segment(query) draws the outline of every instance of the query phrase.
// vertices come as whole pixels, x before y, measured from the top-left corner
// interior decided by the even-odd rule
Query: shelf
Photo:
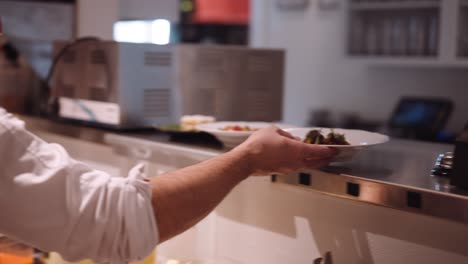
[[[352,11],[381,10],[398,10],[403,9],[407,10],[412,9],[429,9],[440,8],[440,1],[404,1],[398,2],[360,2],[350,3],[350,7]]]
[[[373,66],[388,66],[411,67],[433,67],[456,68],[468,68],[468,59],[450,60],[442,60],[436,57],[380,57],[374,56],[370,57],[362,56],[349,56],[350,59],[356,62],[364,63]]]

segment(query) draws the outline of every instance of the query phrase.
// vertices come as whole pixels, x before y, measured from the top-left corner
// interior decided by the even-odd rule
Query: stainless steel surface
[[[60,97],[60,115],[72,119],[84,120],[93,123],[105,124],[113,127],[122,128],[149,127],[158,124],[166,124],[171,122],[173,111],[172,106],[174,94],[171,71],[171,47],[150,44],[122,43],[111,41],[96,41],[80,42],[64,53],[58,64],[52,79],[54,94]],[[54,43],[54,52],[56,56],[69,42],[59,41]],[[101,106],[92,106],[99,102]],[[107,103],[104,107],[102,103]]]
[[[272,177],[273,182],[299,186],[306,189],[317,191],[341,197],[406,211],[438,217],[468,224],[468,192],[451,186],[447,178],[431,177],[431,169],[440,152],[448,152],[454,148],[450,145],[432,144],[413,141],[393,140],[390,142],[364,151],[354,161],[332,165],[320,171],[305,171],[301,173],[283,176],[277,175]]]
[[[361,151],[357,158],[350,162],[333,164],[322,170],[304,171],[298,174],[272,176],[272,182],[291,185],[340,197],[420,214],[432,216],[468,224],[468,192],[452,187],[446,187],[447,182],[441,182],[440,178],[430,176],[434,163],[440,153],[452,151],[453,145],[435,144],[402,140],[392,140],[388,143]],[[201,146],[194,146],[169,142],[169,138],[162,134],[118,134],[114,132],[79,126],[54,122],[42,119],[27,117],[22,117],[32,131],[41,130],[73,137],[101,144],[110,145],[120,154],[139,160],[145,160],[178,168],[196,163],[220,154],[222,151]]]
[[[177,109],[181,111],[182,115],[202,114],[215,116],[219,121],[235,121],[239,120],[250,121],[279,121],[282,117],[284,63],[285,57],[284,51],[280,50],[249,48],[237,46],[213,45],[177,45],[175,49],[174,63],[177,72],[177,76],[175,85],[181,96]]]
[[[453,150],[453,145],[427,143],[416,141],[392,139],[389,143],[383,144],[363,150],[355,159],[349,162],[333,164],[324,170],[328,172],[336,174],[356,176],[370,180],[380,181],[417,188],[431,190],[435,190],[433,181],[430,176],[435,161],[441,152],[447,152]],[[457,189],[452,192],[459,192]]]

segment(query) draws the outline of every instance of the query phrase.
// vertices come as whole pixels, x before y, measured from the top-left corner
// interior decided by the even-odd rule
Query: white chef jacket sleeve
[[[113,177],[104,172],[92,169],[85,164],[72,159],[60,145],[47,143],[25,130],[23,122],[15,118],[0,108],[0,233],[34,246],[45,251],[59,252],[64,258],[73,261],[89,258],[99,262],[123,263],[143,258],[151,253],[158,241],[158,232],[151,201],[151,189],[145,178],[143,165],[139,165],[131,170],[127,178]]]

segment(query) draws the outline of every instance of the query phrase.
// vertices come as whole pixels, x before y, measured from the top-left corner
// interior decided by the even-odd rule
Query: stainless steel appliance
[[[207,45],[205,46],[191,45],[160,46],[152,44],[121,43],[109,41],[88,41],[75,46],[64,53],[58,64],[52,80],[52,91],[59,99],[59,116],[122,129],[176,123],[182,114],[196,114],[213,115],[219,120],[276,121],[281,120],[282,112],[284,52],[279,50],[252,49],[244,47]],[[68,42],[58,42],[54,44],[56,55]]]

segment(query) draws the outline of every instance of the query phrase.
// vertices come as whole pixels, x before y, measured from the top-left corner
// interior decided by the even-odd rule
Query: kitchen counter
[[[379,205],[409,212],[427,215],[468,224],[468,192],[450,186],[446,179],[430,176],[430,172],[434,164],[438,154],[454,150],[452,145],[437,144],[393,139],[388,143],[363,150],[352,162],[334,164],[322,170],[314,170],[288,175],[274,175],[270,177],[273,184],[293,186],[307,190],[316,191],[348,199]],[[223,153],[222,149],[216,143],[196,145],[192,144],[173,142],[167,134],[154,131],[126,132],[118,132],[33,117],[21,116],[31,131],[45,131],[95,143],[111,146],[116,153],[140,160],[146,160],[173,167],[178,168],[197,163]]]

